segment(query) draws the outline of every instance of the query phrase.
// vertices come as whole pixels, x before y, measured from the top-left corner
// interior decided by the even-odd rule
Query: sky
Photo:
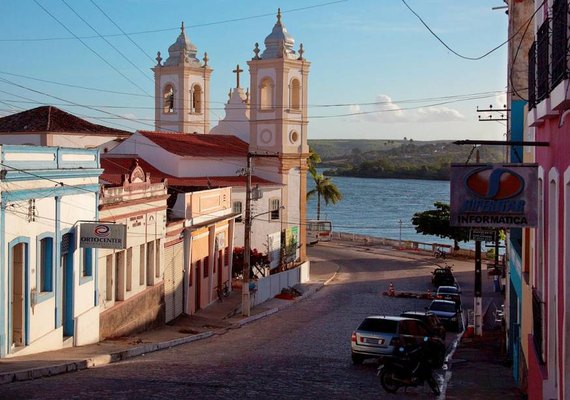
[[[221,0],[1,0],[0,8],[0,117],[42,105],[53,105],[95,123],[130,131],[154,129],[154,84],[152,70],[158,50],[166,58],[168,47],[176,40],[183,20],[189,39],[197,46],[199,59],[206,51],[213,70],[210,91],[211,127],[224,117],[224,104],[236,82],[234,71],[237,64],[246,71],[241,78],[242,86],[250,86],[246,62],[252,58],[255,42],[264,48],[263,42],[274,26],[278,7],[283,11],[282,22],[295,40],[295,50],[303,43],[304,56],[311,64],[309,79],[309,139],[383,139],[444,140],[475,139],[500,140],[505,138],[506,122],[480,122],[477,109],[500,108],[506,103],[506,45],[477,61],[460,58],[441,43],[463,56],[476,59],[507,40],[507,16],[504,9],[492,10],[505,4],[500,0]],[[428,30],[406,4],[421,18],[434,34]]]

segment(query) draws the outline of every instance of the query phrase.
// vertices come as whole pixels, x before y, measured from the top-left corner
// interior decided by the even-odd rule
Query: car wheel
[[[358,365],[362,364],[365,358],[361,355],[356,354],[352,353],[351,356],[353,364]]]

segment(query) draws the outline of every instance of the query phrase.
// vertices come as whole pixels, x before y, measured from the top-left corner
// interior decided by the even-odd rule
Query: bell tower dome
[[[159,131],[171,131],[185,133],[199,133],[204,134],[209,132],[209,86],[212,70],[208,65],[208,58],[206,52],[202,61],[197,58],[197,48],[188,38],[185,32],[184,23],[182,22],[181,31],[177,39],[168,49],[169,56],[164,63],[159,51],[157,55],[157,63],[153,69],[155,80],[155,129]]]

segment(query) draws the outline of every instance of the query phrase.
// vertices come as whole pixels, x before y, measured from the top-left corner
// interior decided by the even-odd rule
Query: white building
[[[0,219],[0,329],[0,358],[58,349],[64,347],[99,342],[99,315],[97,271],[95,267],[96,251],[78,247],[78,233],[80,221],[96,221],[98,217],[97,207],[99,186],[98,181],[101,172],[97,150],[11,145],[2,145],[0,153],[0,194],[1,198]]]

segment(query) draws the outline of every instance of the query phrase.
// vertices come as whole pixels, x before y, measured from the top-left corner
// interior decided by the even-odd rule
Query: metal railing
[[[529,50],[528,57],[528,90],[529,100],[528,98],[529,105],[529,109],[535,108],[536,104],[536,42],[533,42]]]
[[[553,14],[552,21],[552,82],[551,87],[553,88],[557,86],[560,82],[568,77],[568,63],[567,59],[568,55],[568,36],[567,32],[568,28],[568,5],[567,0],[555,0],[553,4],[552,13]]]
[[[536,44],[536,71],[537,91],[536,96],[538,102],[548,97],[550,89],[550,76],[549,72],[550,62],[550,45],[549,41],[550,23],[550,19],[547,18],[543,23],[538,30]]]

